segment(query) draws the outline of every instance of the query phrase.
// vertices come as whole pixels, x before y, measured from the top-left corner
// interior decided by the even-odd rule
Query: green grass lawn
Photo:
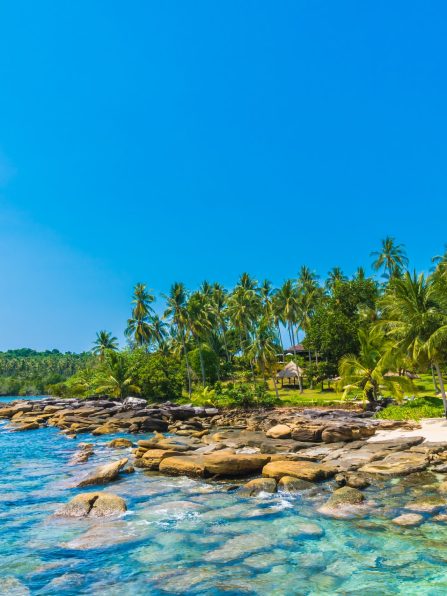
[[[402,403],[390,406],[378,413],[377,417],[382,419],[401,420],[417,420],[421,418],[442,417],[444,412],[441,398],[435,396],[431,374],[422,374],[419,379],[415,379],[415,395],[405,399]],[[323,391],[320,386],[313,389],[305,388],[301,395],[298,387],[289,386],[282,388],[278,386],[280,401],[282,406],[299,407],[308,407],[325,406],[344,407],[355,404],[361,406],[363,401],[343,400],[341,392],[337,392],[334,388],[328,389],[326,384]],[[193,404],[198,405],[210,405],[208,401],[198,396],[193,396]],[[269,379],[268,384],[270,395],[275,396],[273,382]],[[186,394],[182,400],[185,404],[189,400]],[[221,401],[218,405],[223,406],[231,405]]]

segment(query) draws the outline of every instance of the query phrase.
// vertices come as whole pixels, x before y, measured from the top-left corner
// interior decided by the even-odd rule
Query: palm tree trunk
[[[440,389],[444,407],[444,411],[446,419],[447,419],[447,401],[444,383],[441,370],[439,364],[435,361],[433,364],[437,373]]]
[[[183,332],[182,333],[182,341],[184,352],[186,365],[188,382],[188,393],[190,398],[192,393],[191,378],[191,373],[189,365],[188,355],[186,345],[185,338]]]
[[[206,385],[206,379],[204,363],[202,350],[201,349],[200,344],[198,345],[200,362],[202,378],[202,383],[205,388]]]
[[[277,325],[277,329],[278,337],[280,344],[283,357],[283,364],[285,361],[285,356],[284,347],[281,334],[280,326],[278,321]]]
[[[275,373],[274,375],[273,373],[272,378],[275,390],[277,400],[279,400],[279,394],[276,379]]]
[[[432,377],[435,393],[436,394],[440,393],[439,392],[439,388],[437,384],[435,375],[434,368],[433,364],[432,363],[431,368]]]

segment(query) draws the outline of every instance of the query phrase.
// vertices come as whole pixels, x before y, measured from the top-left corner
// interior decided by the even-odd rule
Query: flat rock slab
[[[225,477],[235,477],[249,475],[260,471],[266,463],[270,460],[270,456],[259,454],[239,454],[221,451],[205,455],[198,455],[167,457],[160,462],[159,471],[168,474],[195,476],[211,476],[215,475]]]
[[[370,463],[360,468],[360,471],[369,474],[375,474],[392,477],[395,476],[402,476],[425,470],[429,463],[429,458],[422,454],[411,452],[399,452],[395,453],[391,453],[382,460]]]
[[[262,471],[263,476],[274,478],[279,481],[284,476],[289,476],[313,482],[327,479],[333,476],[337,473],[337,469],[332,466],[306,461],[277,461],[266,464]]]

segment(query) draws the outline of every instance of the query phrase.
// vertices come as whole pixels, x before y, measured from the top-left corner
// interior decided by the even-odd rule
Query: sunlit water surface
[[[80,491],[71,487],[94,466],[124,456],[129,450],[112,450],[106,446],[113,436],[68,439],[52,428],[20,433],[11,432],[7,424],[0,423],[1,476],[0,485],[0,594],[94,594],[124,596],[170,594],[247,594],[280,595],[360,594],[364,595],[421,594],[441,595],[447,593],[447,525],[427,520],[420,528],[402,529],[390,523],[391,518],[403,512],[402,506],[415,494],[424,494],[426,487],[409,490],[405,480],[389,482],[385,487],[366,489],[367,500],[376,502],[373,516],[350,520],[328,519],[317,513],[317,508],[327,499],[331,489],[329,484],[321,485],[314,491],[291,496],[280,495],[243,499],[229,489],[229,483],[214,484],[183,478],[167,478],[139,471],[103,488],[125,498],[129,509],[125,516],[112,520],[69,520],[52,516],[59,507]],[[88,463],[74,466],[68,465],[79,443],[87,441],[95,443],[95,454]]]

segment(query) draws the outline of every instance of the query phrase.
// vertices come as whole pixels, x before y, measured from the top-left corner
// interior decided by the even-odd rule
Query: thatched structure
[[[295,379],[302,378],[304,373],[303,369],[300,368],[295,362],[291,361],[292,362],[287,363],[285,367],[277,374],[277,377],[281,379]]]

